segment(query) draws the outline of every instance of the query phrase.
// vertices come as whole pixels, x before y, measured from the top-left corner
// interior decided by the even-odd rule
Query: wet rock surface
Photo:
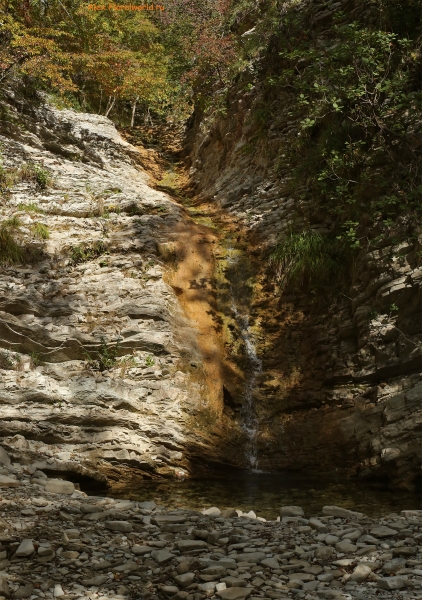
[[[20,487],[0,487],[0,592],[4,598],[45,598],[123,600],[130,598],[192,600],[211,598],[242,600],[249,598],[277,600],[300,598],[307,600],[332,598],[357,599],[422,599],[422,511],[406,510],[373,520],[363,514],[333,516],[338,507],[326,507],[322,515],[284,516],[273,521],[232,509],[221,512],[215,507],[210,510],[166,509],[153,501],[139,502],[101,497],[90,497],[76,489],[72,493],[48,492],[46,487],[31,481],[31,466],[13,463],[14,477],[21,483]],[[280,514],[292,511],[292,507],[286,507]]]

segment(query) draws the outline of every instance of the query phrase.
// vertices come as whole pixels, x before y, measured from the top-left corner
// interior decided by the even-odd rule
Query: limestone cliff
[[[195,225],[184,209],[165,194],[152,188],[142,164],[154,168],[154,156],[125,142],[105,117],[55,109],[39,101],[31,103],[11,93],[2,105],[1,135],[3,170],[16,173],[24,165],[34,165],[52,178],[49,185],[40,186],[24,176],[2,194],[2,223],[12,217],[18,220],[16,235],[33,259],[25,264],[3,264],[0,277],[1,443],[20,460],[35,460],[40,469],[55,471],[81,482],[118,485],[141,478],[181,476],[194,472],[197,464],[225,461],[220,432],[211,415],[219,415],[222,406],[218,351],[206,359],[218,343],[211,332],[205,345],[203,335],[182,307],[200,301],[207,309],[207,293],[200,281],[213,262],[195,268],[196,248],[203,250],[206,231]],[[40,224],[48,228],[49,239],[33,236]],[[176,262],[184,266],[178,273]]]

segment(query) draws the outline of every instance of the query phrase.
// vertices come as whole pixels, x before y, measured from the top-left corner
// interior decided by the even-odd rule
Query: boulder
[[[321,546],[323,545],[316,547],[315,554],[315,558],[322,560],[329,560],[332,556],[334,552],[334,548],[327,546]]]
[[[151,553],[151,557],[161,566],[166,564],[170,562],[174,557],[174,554],[171,553],[166,550],[156,550]]]
[[[401,569],[406,567],[406,560],[402,558],[395,558],[392,560],[387,562],[383,565],[382,570],[383,574],[391,575],[395,573]]]
[[[29,598],[31,596],[34,589],[34,585],[32,584],[28,584],[18,588],[12,595],[13,600],[20,600],[25,598]]]
[[[309,519],[309,526],[311,527],[320,533],[328,533],[329,529],[328,529],[327,525],[320,521],[319,519],[313,517]]]
[[[9,588],[8,581],[6,577],[2,575],[0,575],[0,594],[7,597],[8,595],[9,597]]]
[[[181,540],[176,543],[178,549],[182,552],[205,549],[208,548],[208,544],[205,541],[201,540]]]
[[[179,593],[179,591],[178,587],[174,586],[167,585],[163,585],[161,588],[161,591],[165,594],[169,596],[174,596],[174,595]]]
[[[142,556],[142,555],[150,553],[155,550],[154,549],[154,548],[147,546],[134,544],[136,545],[132,546],[131,551],[133,554]]]
[[[248,562],[258,564],[260,564],[262,560],[266,559],[266,554],[263,552],[256,551],[258,552],[243,553],[236,556],[235,555],[235,560],[238,562]]]
[[[341,553],[348,554],[353,553],[357,550],[357,546],[349,541],[349,540],[346,539],[339,542],[335,545],[337,551]]]
[[[91,578],[83,580],[81,580],[81,584],[86,587],[95,586],[99,586],[103,584],[109,579],[109,575],[98,575]]]
[[[366,580],[369,575],[372,571],[370,567],[363,564],[359,564],[355,569],[348,580],[349,581],[355,581],[358,583],[360,583]]]
[[[216,517],[220,516],[221,512],[217,507],[210,507],[212,508],[204,509],[201,513],[207,516],[211,516]]]
[[[177,585],[183,588],[187,587],[192,583],[195,578],[195,573],[191,572],[189,572],[184,574],[178,575],[175,576],[174,579]]]
[[[393,556],[395,557],[400,556],[409,557],[414,556],[418,553],[418,548],[416,547],[409,547],[403,546],[401,547],[393,548]]]
[[[385,538],[392,537],[398,535],[398,531],[397,531],[386,526],[380,526],[370,530],[370,534],[376,537],[377,538]]]
[[[12,477],[11,477],[4,475],[0,475],[0,488],[9,488],[18,487],[22,485],[21,481],[18,480]]]
[[[237,517],[237,514],[236,509],[232,508],[228,508],[220,512],[222,513],[219,515],[224,518],[233,518]]]

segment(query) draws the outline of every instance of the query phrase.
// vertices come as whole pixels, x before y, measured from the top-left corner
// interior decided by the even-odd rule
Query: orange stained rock
[[[221,343],[216,330],[214,318],[215,307],[214,258],[212,247],[217,238],[209,229],[187,218],[179,226],[176,232],[176,250],[178,262],[177,268],[170,278],[170,284],[175,289],[182,290],[178,296],[185,313],[197,331],[198,346],[203,358],[203,365],[205,382],[208,389],[209,407],[221,412],[223,408],[222,387],[223,389],[221,357],[222,353]]]

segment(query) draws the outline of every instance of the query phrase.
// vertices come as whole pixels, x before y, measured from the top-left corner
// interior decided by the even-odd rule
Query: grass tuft
[[[105,245],[103,241],[100,240],[95,242],[90,246],[82,243],[78,245],[71,248],[70,253],[70,259],[71,263],[75,266],[82,263],[87,262],[96,258],[103,254],[107,254],[108,252]]]
[[[39,190],[44,190],[48,188],[51,184],[52,180],[52,176],[47,170],[42,167],[31,162],[28,162],[21,166],[18,171],[16,175],[17,179],[21,181],[26,181],[34,183]]]
[[[34,236],[35,237],[44,240],[49,239],[50,235],[50,233],[49,229],[47,225],[40,223],[36,222],[31,225],[31,231]]]
[[[44,213],[43,209],[39,207],[39,205],[33,202],[27,203],[22,203],[22,202],[18,204],[18,209],[28,213],[34,212],[37,213]]]
[[[16,240],[12,231],[18,229],[20,223],[18,217],[13,217],[6,221],[3,221],[0,225],[0,264],[4,265],[7,264],[14,264],[23,262],[25,254],[25,250]]]
[[[295,288],[302,288],[307,287],[322,288],[340,275],[345,258],[345,249],[338,240],[329,238],[312,229],[308,228],[299,233],[290,232],[285,239],[281,241],[270,258],[270,262],[275,268],[278,281],[281,291],[287,286]]]

